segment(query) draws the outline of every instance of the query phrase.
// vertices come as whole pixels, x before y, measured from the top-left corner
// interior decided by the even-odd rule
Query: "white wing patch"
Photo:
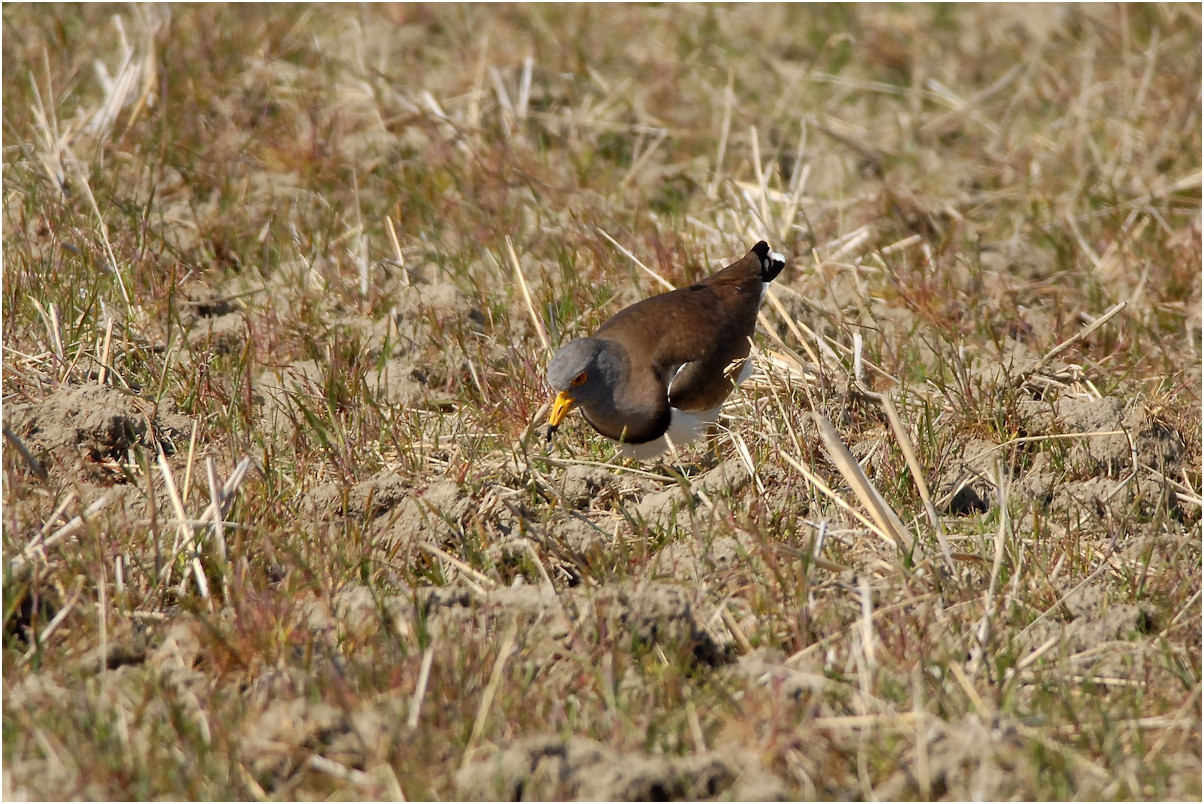
[[[676,368],[673,372],[669,382],[666,388],[667,394],[670,398],[671,396],[673,383],[680,374],[690,363],[683,363]]]
[[[685,411],[675,408],[670,408],[671,417],[669,429],[666,435],[652,441],[635,444],[622,443],[618,445],[622,455],[643,460],[648,460],[659,456],[669,449],[668,441],[672,441],[674,447],[680,448],[702,437],[708,425],[717,421],[720,407],[702,411]]]
[[[746,358],[736,379],[736,384],[739,385],[746,381],[754,372],[754,361],[752,353]]]

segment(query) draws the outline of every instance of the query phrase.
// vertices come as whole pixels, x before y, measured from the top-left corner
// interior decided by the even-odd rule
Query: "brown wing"
[[[763,273],[761,258],[754,249],[740,260],[694,285],[649,298],[624,309],[602,325],[595,336],[622,342],[632,359],[632,382],[645,394],[664,394],[672,381],[671,405],[686,410],[709,409],[721,404],[733,387],[724,371],[732,362],[746,357],[749,352],[749,337],[753,333],[762,289]]]

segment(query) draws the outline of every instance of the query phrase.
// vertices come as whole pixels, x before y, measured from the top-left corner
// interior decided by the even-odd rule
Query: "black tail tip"
[[[751,250],[759,259],[762,269],[762,282],[771,282],[784,268],[786,263],[784,255],[772,251],[767,242],[760,241],[753,246]]]

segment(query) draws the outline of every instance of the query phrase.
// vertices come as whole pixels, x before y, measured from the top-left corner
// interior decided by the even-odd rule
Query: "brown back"
[[[672,379],[670,404],[684,410],[702,410],[719,406],[732,389],[732,382],[723,372],[732,362],[748,357],[749,338],[753,333],[762,290],[762,264],[756,253],[751,251],[741,259],[696,284],[652,297],[624,309],[603,324],[594,336],[619,342],[626,347],[632,363],[631,392],[661,395],[666,384]],[[680,366],[685,366],[675,378],[671,375]]]

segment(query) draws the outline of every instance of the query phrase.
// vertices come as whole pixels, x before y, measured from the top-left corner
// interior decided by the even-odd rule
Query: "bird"
[[[646,461],[699,438],[717,419],[720,408],[735,386],[751,375],[750,346],[759,307],[767,285],[786,267],[786,258],[760,240],[742,258],[695,284],[653,296],[628,306],[604,322],[592,336],[571,340],[558,350],[547,365],[547,381],[556,393],[548,420],[548,443],[572,408],[579,408],[594,431],[619,444],[620,454]]]

